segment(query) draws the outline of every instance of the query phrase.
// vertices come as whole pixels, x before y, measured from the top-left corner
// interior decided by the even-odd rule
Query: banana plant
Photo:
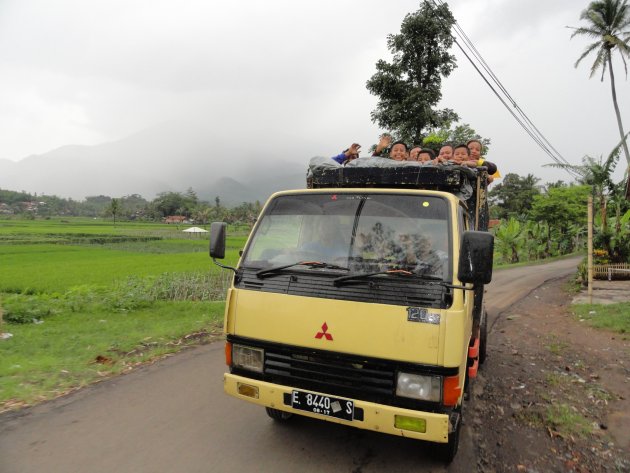
[[[497,229],[495,233],[495,237],[497,241],[499,251],[503,259],[510,263],[515,263],[519,262],[519,254],[524,245],[525,239],[525,233],[523,227],[519,221],[511,216],[508,220],[503,222]]]

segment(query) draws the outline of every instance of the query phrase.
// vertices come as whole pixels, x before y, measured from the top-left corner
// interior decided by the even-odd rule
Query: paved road
[[[382,435],[304,418],[296,418],[286,425],[279,425],[268,419],[261,408],[224,395],[222,389],[223,343],[216,343],[194,349],[123,376],[96,385],[70,396],[29,409],[0,416],[0,473],[54,473],[231,472],[240,471],[269,472],[377,472],[446,471],[443,466],[429,459],[427,448],[412,440]],[[497,271],[488,291],[488,298],[491,324],[502,311],[544,282],[574,272],[578,259],[569,259],[545,265]],[[470,431],[464,426],[460,451],[448,471],[471,472],[476,465]]]

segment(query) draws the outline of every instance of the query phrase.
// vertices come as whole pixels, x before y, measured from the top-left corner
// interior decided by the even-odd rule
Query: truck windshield
[[[431,275],[444,279],[449,277],[450,232],[447,201],[439,197],[412,195],[328,193],[317,194],[286,195],[275,198],[267,207],[257,226],[242,260],[242,267],[260,269],[303,262],[318,262],[341,266],[355,272],[385,271],[391,269],[403,269],[418,275]],[[334,272],[335,268],[306,264],[302,269]],[[291,269],[299,268],[298,264]]]

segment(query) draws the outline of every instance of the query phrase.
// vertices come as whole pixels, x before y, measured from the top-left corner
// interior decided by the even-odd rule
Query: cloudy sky
[[[378,59],[390,59],[386,46],[386,35],[398,32],[405,14],[417,10],[418,0],[219,1],[215,0],[0,0],[0,157],[15,161],[68,144],[94,145],[119,139],[167,121],[192,123],[227,143],[233,143],[237,159],[257,159],[237,156],[240,143],[255,144],[262,149],[289,150],[297,161],[316,155],[334,155],[354,141],[367,149],[381,132],[369,119],[377,100],[364,87]],[[571,39],[567,25],[580,25],[579,15],[588,0],[454,0],[449,2],[453,15],[518,104],[558,151],[570,161],[578,164],[582,156],[607,154],[619,141],[608,80],[589,79],[590,61],[575,69],[573,65],[587,44],[583,39]],[[546,181],[571,178],[564,171],[541,167],[551,161],[521,129],[458,50],[454,49],[459,66],[443,84],[443,106],[455,109],[463,121],[493,142],[488,158],[498,163],[502,172],[532,173]],[[630,82],[625,79],[620,59],[615,61],[619,103],[626,129],[630,128]]]

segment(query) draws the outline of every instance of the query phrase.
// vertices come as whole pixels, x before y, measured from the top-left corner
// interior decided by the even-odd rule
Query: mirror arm
[[[214,263],[218,266],[222,268],[232,270],[236,275],[237,271],[236,268],[230,266],[224,265],[220,263],[213,257],[212,259]]]
[[[445,284],[443,284],[444,286],[445,287],[453,289],[470,290],[468,291],[475,290],[476,286],[474,284],[473,287],[467,287],[459,285]]]

